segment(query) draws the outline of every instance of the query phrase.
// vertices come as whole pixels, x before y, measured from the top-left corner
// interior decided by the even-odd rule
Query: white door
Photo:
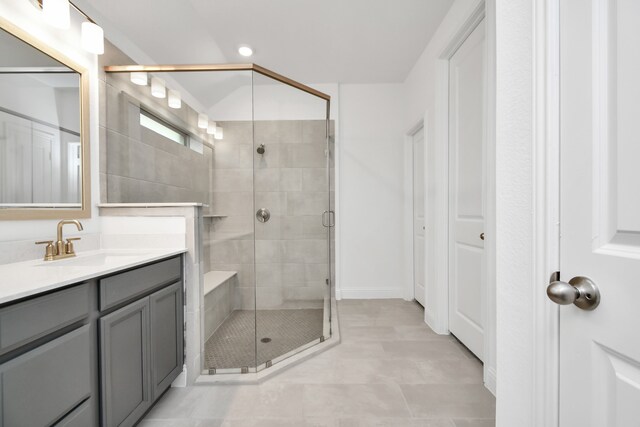
[[[32,130],[32,151],[33,173],[32,182],[33,186],[32,190],[34,203],[46,203],[59,202],[59,198],[57,193],[59,180],[59,168],[57,167],[56,156],[59,160],[59,153],[54,148],[56,144],[57,136],[59,132],[45,126],[38,126],[35,123]]]
[[[81,158],[82,151],[80,142],[67,142],[66,183],[66,198],[64,201],[67,203],[74,203],[78,204],[81,203],[81,185],[82,187],[81,175],[82,171],[81,166]]]
[[[599,287],[602,302],[592,312],[570,305],[560,307],[560,427],[640,427],[640,106],[640,0],[564,0],[560,3],[561,177],[561,279],[565,281],[577,276],[587,276]]]
[[[483,312],[485,293],[484,267],[485,261],[484,253],[485,145],[485,26],[483,20],[450,59],[449,127],[449,330],[479,358],[483,359]]]
[[[24,119],[0,111],[0,142],[2,155],[0,161],[0,187],[2,187],[2,196],[0,203],[5,204],[24,204],[33,202],[32,191],[32,138],[31,123]]]
[[[425,163],[424,128],[421,128],[413,137],[413,228],[414,260],[414,297],[421,305],[425,306],[425,280],[426,276],[425,271],[425,249],[426,245],[425,236]]]

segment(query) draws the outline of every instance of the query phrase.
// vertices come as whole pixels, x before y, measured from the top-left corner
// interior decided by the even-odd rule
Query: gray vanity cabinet
[[[100,319],[100,355],[102,375],[102,406],[103,422],[105,426],[129,426],[134,424],[149,408],[151,401],[149,370],[149,298],[144,298],[114,312]]]
[[[101,307],[108,307],[134,299],[129,304],[99,318],[102,389],[102,422],[105,427],[134,425],[169,386],[182,370],[183,358],[183,321],[182,282],[180,278],[180,259],[172,259],[100,280]],[[167,284],[167,278],[174,283]]]
[[[52,426],[60,427],[129,426],[135,425],[182,371],[184,350],[183,346],[184,316],[183,299],[182,256],[175,256],[144,265],[12,302],[0,305],[0,427],[29,427]]]

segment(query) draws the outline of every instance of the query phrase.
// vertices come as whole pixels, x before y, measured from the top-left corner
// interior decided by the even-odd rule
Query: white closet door
[[[485,290],[484,276],[485,262],[484,252],[485,150],[485,26],[483,20],[450,59],[449,125],[449,174],[449,330],[479,358],[483,358],[483,313]]]
[[[578,276],[587,276],[599,289],[602,302],[592,311],[583,310],[572,304],[560,307],[560,387],[559,410],[561,427],[638,427],[640,423],[640,280],[640,145],[638,138],[640,131],[640,54],[640,2],[636,0],[567,0],[561,2],[560,20],[561,170],[561,280],[567,281]],[[558,289],[573,290],[565,286]]]
[[[413,137],[413,233],[414,255],[414,297],[421,305],[425,306],[425,264],[426,260],[425,253],[426,244],[425,239],[425,164],[424,129],[420,129]]]

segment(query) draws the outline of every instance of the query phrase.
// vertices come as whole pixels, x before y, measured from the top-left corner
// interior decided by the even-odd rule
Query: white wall
[[[499,427],[515,426],[532,427],[542,424],[535,422],[539,414],[535,414],[536,396],[536,374],[534,370],[535,341],[534,291],[544,292],[545,283],[536,283],[535,237],[537,232],[535,221],[535,206],[534,157],[535,147],[533,122],[534,112],[533,86],[534,66],[533,18],[534,4],[540,2],[528,0],[497,1],[496,13],[497,51],[496,149],[497,159],[496,183],[497,187],[497,355],[499,372],[497,386],[497,414]]]
[[[92,201],[94,205],[99,199],[98,154],[98,96],[97,59],[95,55],[88,54],[80,46],[80,25],[81,21],[76,14],[72,13],[71,30],[59,30],[48,25],[44,20],[40,11],[34,7],[30,1],[0,0],[0,17],[12,23],[65,55],[80,65],[88,69],[90,74],[90,137],[92,189]],[[54,236],[57,220],[43,220],[39,221],[0,221],[0,241],[7,241],[31,239],[35,241]],[[83,220],[84,233],[97,233],[100,229],[100,221],[98,217],[98,211],[95,206],[92,210],[92,218]]]
[[[400,298],[404,296],[403,279],[404,275],[403,228],[404,161],[403,156],[403,118],[404,108],[402,84],[387,84],[367,85],[348,84],[340,86],[339,107],[338,159],[337,180],[339,192],[337,210],[338,232],[337,243],[338,247],[337,298]]]
[[[323,119],[326,115],[326,102],[320,98],[279,82],[278,84],[258,85],[253,87],[240,87],[215,104],[207,113],[212,120],[224,121],[251,120],[253,116],[256,120],[314,120]],[[309,86],[332,97],[331,102],[331,119],[337,119],[337,114],[338,96],[338,84],[313,84]],[[252,110],[252,99],[254,103]]]

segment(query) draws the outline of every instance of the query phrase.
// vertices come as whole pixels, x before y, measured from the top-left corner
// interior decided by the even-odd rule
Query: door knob
[[[256,216],[257,220],[263,223],[267,222],[270,218],[270,212],[269,210],[265,208],[261,208],[256,212]]]
[[[547,294],[550,299],[557,304],[564,305],[573,304],[582,309],[590,311],[595,309],[600,304],[600,293],[598,288],[592,280],[586,277],[578,276],[571,279],[568,283],[561,281],[553,281],[547,288]]]

